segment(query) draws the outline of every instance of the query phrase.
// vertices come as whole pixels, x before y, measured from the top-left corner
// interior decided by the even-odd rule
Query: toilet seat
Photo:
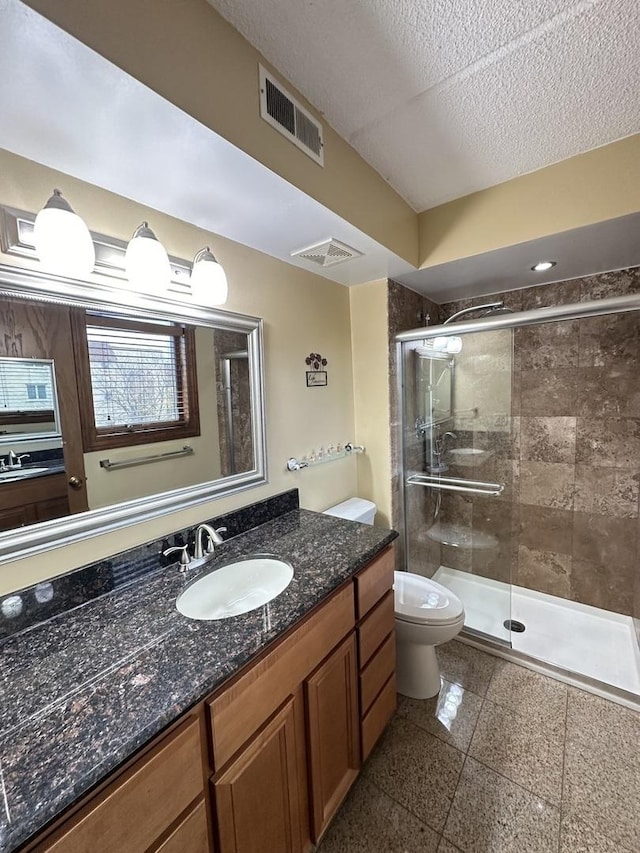
[[[405,572],[394,572],[394,581],[395,618],[402,621],[416,624],[445,625],[454,624],[464,616],[464,609],[461,600],[453,593],[438,583],[421,575]]]

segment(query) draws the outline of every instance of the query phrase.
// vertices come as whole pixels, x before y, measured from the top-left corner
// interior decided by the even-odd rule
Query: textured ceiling
[[[332,0],[208,0],[238,30],[325,115],[327,121],[418,211],[425,209],[540,168],[640,131],[640,0],[384,0],[356,3]]]

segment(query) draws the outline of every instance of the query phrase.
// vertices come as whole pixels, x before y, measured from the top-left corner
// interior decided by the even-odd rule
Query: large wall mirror
[[[0,561],[5,561],[191,506],[266,482],[263,382],[262,322],[257,318],[195,306],[179,300],[124,293],[120,288],[48,276],[25,269],[0,265]]]

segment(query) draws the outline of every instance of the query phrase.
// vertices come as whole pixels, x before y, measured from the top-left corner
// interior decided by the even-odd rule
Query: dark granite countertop
[[[31,465],[25,465],[12,469],[8,469],[4,471],[0,471],[0,484],[5,483],[16,484],[28,479],[48,476],[65,472],[64,463],[56,462],[54,463],[46,463]]]
[[[217,551],[212,567],[255,552],[270,553],[291,562],[295,577],[285,591],[267,605],[247,614],[213,622],[193,622],[177,612],[175,602],[185,582],[174,565],[151,572],[140,579],[7,637],[0,645],[0,796],[0,852],[7,853],[15,849],[187,709],[208,694],[385,548],[398,535],[391,531],[304,510],[292,510],[224,543]]]

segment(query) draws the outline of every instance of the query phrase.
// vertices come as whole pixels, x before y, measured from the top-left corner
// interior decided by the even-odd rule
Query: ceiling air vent
[[[308,261],[322,267],[327,267],[342,263],[348,260],[362,256],[363,253],[337,240],[331,238],[328,240],[291,253],[291,257],[300,258]]]
[[[319,164],[323,166],[323,141],[321,124],[293,98],[289,94],[263,67],[259,65],[260,79],[260,116]]]

